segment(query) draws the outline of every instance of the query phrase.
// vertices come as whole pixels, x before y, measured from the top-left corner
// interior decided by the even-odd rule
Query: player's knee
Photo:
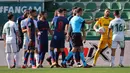
[[[61,48],[60,51],[63,52],[64,52],[64,48]]]
[[[99,52],[100,52],[103,50],[101,49],[96,50]]]
[[[121,51],[124,51],[124,48],[121,48]]]
[[[78,50],[75,48],[74,48],[70,51],[75,52]]]

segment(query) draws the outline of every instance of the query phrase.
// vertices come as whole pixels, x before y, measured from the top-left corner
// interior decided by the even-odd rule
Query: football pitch
[[[125,68],[117,67],[112,67],[114,68],[108,67],[100,67],[86,68],[52,68],[52,69],[48,67],[44,68],[33,69],[29,68],[23,69],[20,68],[16,69],[9,69],[6,67],[0,67],[0,73],[130,73],[130,67],[123,67]]]

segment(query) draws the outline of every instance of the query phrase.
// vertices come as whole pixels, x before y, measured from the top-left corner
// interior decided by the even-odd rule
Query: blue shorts
[[[50,47],[55,48],[64,48],[65,46],[65,39],[63,38],[56,38],[56,36],[53,36],[50,44]]]

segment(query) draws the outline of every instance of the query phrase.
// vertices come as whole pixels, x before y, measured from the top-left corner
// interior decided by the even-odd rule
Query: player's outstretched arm
[[[85,20],[86,25],[87,24],[90,24],[98,20],[98,18],[93,19],[95,20]]]
[[[93,29],[97,32],[98,32],[98,28],[97,30],[98,26],[98,25],[95,24],[93,27]]]

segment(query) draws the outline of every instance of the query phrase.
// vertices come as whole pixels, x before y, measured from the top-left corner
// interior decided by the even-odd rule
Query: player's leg
[[[36,66],[40,65],[39,64],[39,53],[36,47],[35,50],[35,56],[34,54],[36,62]]]
[[[23,45],[24,53],[24,62],[23,60],[24,65],[22,65],[22,68],[26,68],[27,66],[27,65],[28,60],[30,53],[28,45],[29,46],[28,44],[29,42],[25,40],[24,41]]]
[[[52,38],[50,46],[50,53],[52,61],[51,69],[52,68],[55,66],[56,66],[56,53],[55,55],[54,50],[55,48],[59,48],[59,46],[60,46],[57,39],[53,38]]]
[[[111,52],[112,50],[111,57],[111,61],[110,66],[113,67],[114,66],[115,56],[115,52],[118,44],[117,41],[112,41]]]
[[[82,67],[81,63],[80,62],[80,50],[77,50],[75,55],[75,59],[78,67]],[[82,46],[81,48],[83,48]]]
[[[83,63],[84,67],[85,68],[89,68],[93,66],[89,65],[86,63],[83,51],[84,51],[82,44],[79,48],[81,49],[79,49],[80,51],[80,57]]]
[[[65,67],[66,67],[66,63],[74,54],[75,56],[75,53],[79,47],[77,47],[77,44],[80,42],[77,42],[77,34],[73,33],[72,36],[72,40],[73,48],[68,54],[68,55],[62,63],[62,66]],[[78,37],[78,39],[79,39],[79,38]]]
[[[6,57],[7,64],[9,69],[11,68],[11,49],[10,44],[6,43],[5,49]]]
[[[121,50],[120,57],[120,61],[119,65],[120,67],[124,67],[123,64],[124,54],[125,46],[125,42],[124,41],[120,41],[119,43]]]
[[[56,67],[60,67],[60,66],[58,62],[59,56],[61,52],[59,48],[57,48],[55,52],[56,59],[55,57],[56,61]]]
[[[45,53],[47,52],[39,52],[39,63],[38,68],[43,68],[42,64],[44,60],[45,56]]]
[[[97,51],[95,53],[94,57],[93,66],[96,66],[96,63],[101,51],[102,51],[102,50],[106,45],[107,42],[102,40],[99,41],[101,42],[99,42]]]
[[[38,64],[39,60],[39,56],[38,47],[39,46],[38,43],[38,39],[35,39],[35,46],[36,44],[35,49],[35,54],[36,66],[40,65]]]
[[[69,66],[73,66],[74,62],[74,60],[73,56],[68,60],[68,64]],[[72,50],[72,40],[70,39],[69,43],[70,51]]]
[[[63,38],[60,42],[60,46],[61,44],[60,49],[62,56],[62,62],[63,62],[66,56],[65,53],[64,49],[65,47],[65,40]]]
[[[76,50],[77,52],[78,47],[73,47],[73,48],[68,54],[68,56],[66,56],[64,61],[61,63],[63,67],[67,68],[66,67],[66,62],[74,55],[75,55]]]
[[[51,56],[50,56],[46,58],[46,60],[49,64],[50,66],[52,64],[51,60]]]
[[[35,41],[31,41],[31,44],[29,45],[30,55],[30,61],[33,69],[37,68],[36,67],[35,63],[36,65],[34,57],[35,47]]]
[[[16,62],[16,68],[18,68],[19,64],[18,66],[19,60],[19,50],[18,45],[15,44],[17,43],[12,43],[11,45],[11,49],[14,54],[15,64]]]

